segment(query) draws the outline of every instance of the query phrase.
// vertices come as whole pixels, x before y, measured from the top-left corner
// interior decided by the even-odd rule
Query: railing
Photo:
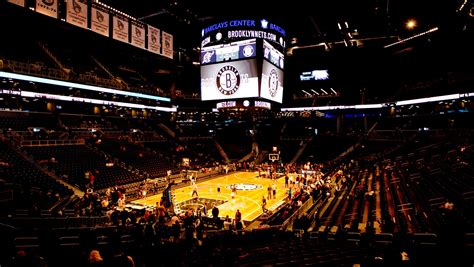
[[[103,64],[97,59],[96,58],[91,56],[91,59],[104,71],[108,74],[110,78],[114,79],[116,76]]]
[[[44,44],[40,42],[38,42],[38,44],[47,55],[56,63],[58,67],[67,73],[66,69],[62,63],[58,58],[58,57],[54,55],[52,51]]]
[[[224,158],[225,162],[230,162],[230,160],[227,154],[223,148],[222,147],[217,140],[214,140],[214,144],[217,149],[222,157]]]
[[[114,131],[104,130],[102,131],[105,136],[109,138],[118,138],[120,136],[124,135],[124,132],[122,131],[112,130]]]
[[[311,137],[307,140],[305,140],[304,144],[300,147],[294,156],[291,161],[291,163],[295,163],[303,153],[307,146],[312,140],[313,138]]]
[[[82,227],[86,226],[91,227],[99,225],[104,225],[110,222],[110,218],[106,216],[96,216],[64,217],[60,217],[48,216],[44,217],[17,216],[8,220],[10,224],[16,227],[30,227],[33,225],[38,228],[46,228],[71,227]]]
[[[198,140],[210,140],[214,138],[211,136],[189,136],[187,137],[179,137],[178,140],[181,141]]]
[[[312,137],[310,136],[281,136],[280,140],[285,141],[308,141],[312,139]]]
[[[49,146],[54,146],[75,145],[84,145],[86,140],[82,139],[71,139],[69,140],[22,140],[20,146],[23,147],[30,147]]]
[[[55,79],[68,80],[69,77],[62,70],[58,69],[50,68],[42,66],[38,64],[32,64],[19,62],[11,60],[5,60],[6,65],[3,67],[11,69],[13,72],[17,73],[30,74],[36,76],[40,76]]]
[[[166,132],[173,138],[177,137],[176,136],[175,132],[173,132],[169,127],[168,128],[165,124],[162,123],[158,124],[159,127]]]
[[[119,89],[129,91],[141,92],[142,93],[163,96],[167,96],[164,91],[154,86],[144,85],[144,87],[128,86],[123,82],[118,81],[112,78],[104,78],[94,75],[81,73],[74,77],[64,72],[68,69],[61,70],[61,69],[46,67],[42,62],[34,63],[25,63],[12,60],[2,60],[0,63],[0,69],[13,72],[18,73],[41,77],[74,82],[78,82],[80,83]]]
[[[123,85],[112,79],[110,79],[99,77],[95,75],[85,74],[79,74],[79,75],[77,79],[78,82],[82,82],[87,84],[91,84],[114,88],[125,89]]]
[[[0,202],[5,202],[14,200],[13,199],[13,189],[5,189],[0,191]]]
[[[363,142],[363,137],[361,137],[356,143],[348,148],[334,159],[333,160],[333,161],[337,161],[352,152],[361,145],[362,140]],[[368,136],[374,132],[378,124],[378,122],[375,122],[373,126],[367,131],[367,136]]]
[[[264,162],[262,161],[268,160],[269,151],[265,150],[261,151],[260,150],[257,158],[257,161],[255,162],[259,163]]]
[[[311,197],[296,211],[286,220],[284,222],[282,225],[282,229],[285,229],[292,225],[296,218],[303,214],[312,206],[314,202],[312,197]]]

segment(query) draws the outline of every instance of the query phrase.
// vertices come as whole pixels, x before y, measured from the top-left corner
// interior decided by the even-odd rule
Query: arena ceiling
[[[367,89],[375,95],[391,95],[395,89],[409,82],[416,82],[429,76],[435,78],[441,73],[459,68],[459,58],[473,58],[471,51],[474,19],[472,15],[473,0],[434,1],[430,0],[373,0],[361,1],[339,0],[312,1],[294,0],[283,3],[278,1],[255,1],[179,0],[163,1],[141,0],[104,0],[104,2],[143,20],[175,34],[176,46],[188,52],[199,47],[201,29],[217,21],[232,18],[266,18],[285,28],[287,33],[287,66],[285,80],[290,95],[302,94],[298,82],[299,72],[316,68],[331,68],[337,80],[336,85],[344,96],[352,98],[359,93],[360,89]],[[411,29],[407,28],[407,23],[412,18],[417,24]],[[193,62],[200,59],[192,58]],[[399,43],[402,39],[408,41]]]
[[[158,26],[174,33],[178,36],[187,36],[186,41],[190,44],[198,44],[192,39],[199,39],[200,30],[212,21],[232,17],[244,18],[249,17],[258,17],[270,19],[282,25],[288,31],[288,41],[294,41],[294,45],[314,45],[322,42],[335,43],[343,41],[347,33],[351,33],[354,39],[372,39],[394,36],[402,38],[437,27],[451,27],[459,20],[460,14],[468,14],[472,6],[472,0],[432,1],[428,0],[374,0],[360,1],[338,0],[310,1],[296,0],[288,1],[284,4],[280,1],[257,1],[243,0],[237,1],[197,0],[172,0],[164,1],[142,0],[103,0],[103,2],[142,20],[150,24]],[[415,19],[418,23],[413,30],[406,29],[406,22],[410,19]]]

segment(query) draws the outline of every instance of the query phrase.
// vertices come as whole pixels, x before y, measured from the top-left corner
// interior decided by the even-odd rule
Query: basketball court
[[[200,199],[209,200],[216,200],[221,203],[217,206],[219,210],[219,217],[223,218],[228,216],[233,219],[238,208],[242,215],[242,219],[247,222],[252,222],[263,213],[261,205],[263,195],[267,200],[267,209],[272,211],[282,205],[287,197],[287,190],[284,186],[284,177],[272,180],[268,178],[258,178],[258,172],[237,172],[226,175],[199,183],[197,183],[198,193]],[[189,185],[178,189],[173,189],[175,197],[175,204],[182,203],[192,199],[193,186]],[[140,205],[154,205],[160,201],[162,194],[156,195],[133,201],[132,203]],[[271,199],[267,198],[268,190],[267,192],[268,185],[276,184],[276,197]],[[236,185],[237,188],[234,200],[231,196],[231,185]],[[212,211],[210,207],[208,213],[209,217]],[[216,190],[220,185],[220,193]]]

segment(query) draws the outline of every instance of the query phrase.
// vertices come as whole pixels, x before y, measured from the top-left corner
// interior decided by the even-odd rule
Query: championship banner
[[[162,30],[162,34],[163,48],[162,55],[169,58],[173,59],[173,35],[170,34],[163,31]]]
[[[55,18],[59,17],[58,16],[58,4],[57,0],[36,0],[36,9],[35,7],[36,12]]]
[[[131,36],[131,44],[137,47],[145,49],[145,29],[142,25],[132,21]]]
[[[156,28],[149,25],[148,26],[148,50],[151,52],[158,54],[160,54],[161,50],[161,37],[160,30]]]
[[[95,7],[93,3],[93,5],[91,8],[91,30],[95,32],[104,36],[109,36],[109,33],[110,21],[108,12],[105,11],[98,7]]]
[[[24,7],[25,5],[25,0],[9,0],[7,1],[13,4],[14,4]]]
[[[87,29],[88,14],[87,9],[87,4],[85,0],[68,0],[67,3],[67,12],[66,21],[71,24]]]
[[[113,39],[115,39],[124,42],[129,43],[129,23],[127,18],[121,16],[115,15],[113,17]]]

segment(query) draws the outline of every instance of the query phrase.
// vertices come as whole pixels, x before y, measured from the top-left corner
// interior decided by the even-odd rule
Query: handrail
[[[21,141],[20,146],[21,147],[31,147],[50,146],[54,146],[75,145],[84,145],[86,140],[82,139],[70,139],[68,140],[25,140]]]
[[[308,208],[312,206],[314,202],[312,197],[310,197],[300,208],[291,215],[288,219],[284,221],[282,225],[282,229],[284,229],[288,228],[288,226],[293,224],[294,220],[304,213],[308,210]]]

